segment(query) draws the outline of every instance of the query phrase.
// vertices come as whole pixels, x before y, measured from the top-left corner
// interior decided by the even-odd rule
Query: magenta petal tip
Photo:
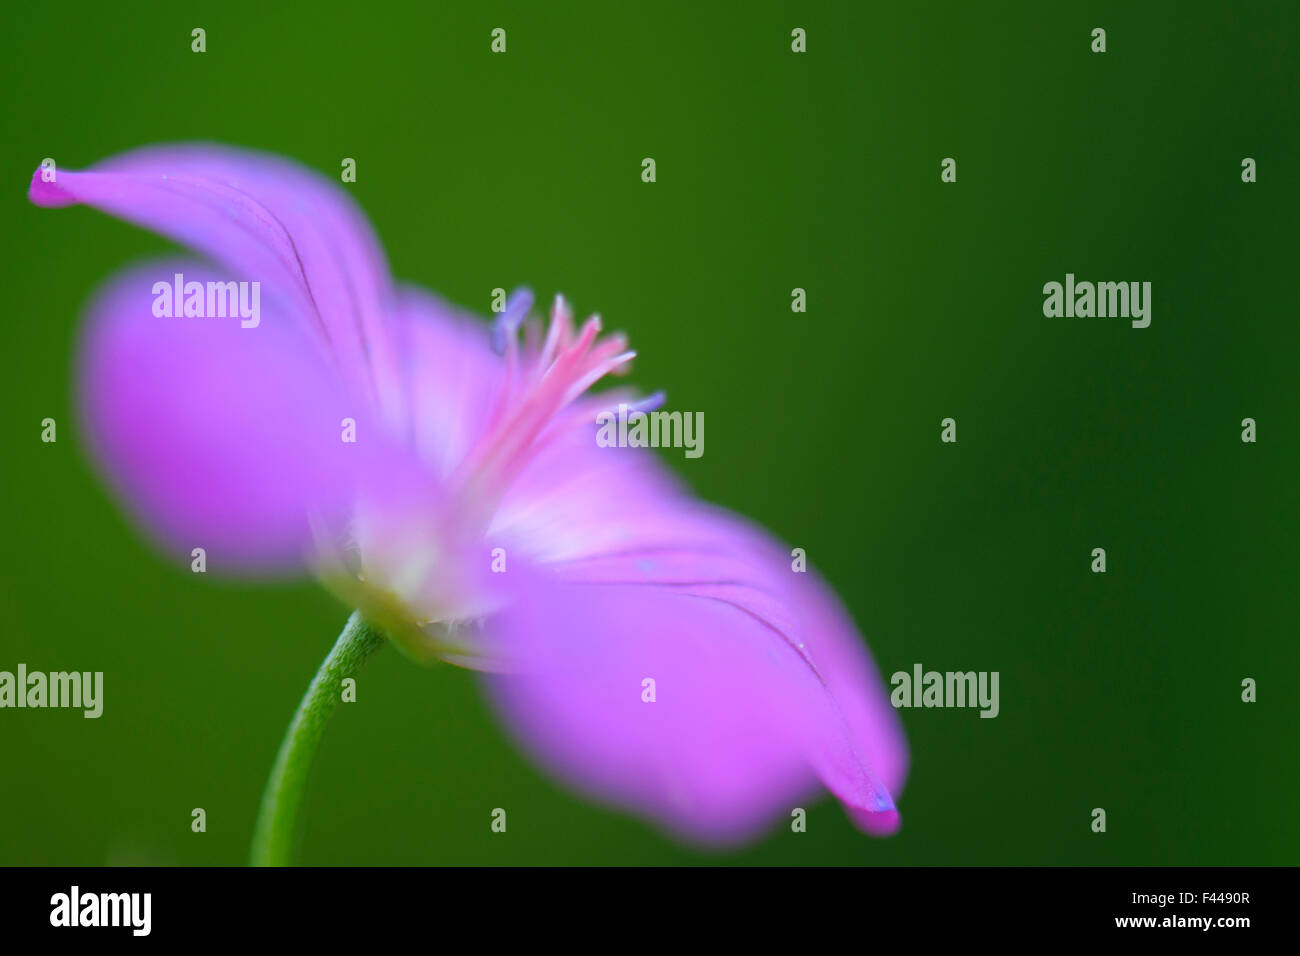
[[[58,186],[57,181],[46,181],[43,177],[44,170],[38,167],[33,173],[28,193],[29,200],[35,205],[48,208],[56,208],[74,205],[76,200],[70,197]]]
[[[897,809],[878,812],[866,811],[855,808],[846,808],[851,820],[857,828],[873,836],[880,837],[890,836],[898,832],[901,827],[901,815]]]

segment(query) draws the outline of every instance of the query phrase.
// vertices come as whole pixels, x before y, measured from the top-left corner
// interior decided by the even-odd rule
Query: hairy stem
[[[341,697],[343,680],[354,676],[385,642],[385,636],[363,619],[360,612],[354,612],[309,686],[290,723],[264,791],[253,838],[250,862],[256,866],[282,866],[289,865],[297,815],[310,767],[328,721]]]

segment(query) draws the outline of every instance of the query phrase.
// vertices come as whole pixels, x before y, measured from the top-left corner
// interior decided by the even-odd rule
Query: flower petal
[[[377,413],[349,401],[333,370],[315,352],[303,349],[295,331],[273,314],[257,328],[242,328],[239,319],[154,317],[152,286],[180,272],[195,282],[223,278],[198,262],[169,262],[137,267],[116,277],[94,300],[83,335],[81,360],[82,410],[94,458],[129,506],[167,551],[188,561],[192,548],[205,547],[210,570],[258,570],[298,562],[312,539],[308,520],[341,521],[363,477],[383,468],[382,428]],[[357,443],[342,441],[342,418],[356,420]]]
[[[841,799],[856,825],[878,834],[897,828],[898,815],[890,794],[902,786],[908,760],[900,724],[860,639],[827,589],[807,573],[795,573],[766,538],[723,512],[663,509],[657,532],[624,549],[565,568],[563,582],[528,583],[516,604],[489,624],[502,647],[518,661],[516,674],[488,680],[511,727],[541,759],[588,792],[634,808],[697,840],[722,843],[745,839],[807,795],[819,779]],[[642,680],[655,679],[657,698],[653,704],[642,702]]]
[[[344,381],[359,395],[375,398],[391,424],[401,426],[403,414],[394,353],[384,315],[393,294],[386,259],[364,215],[341,188],[313,171],[283,158],[216,145],[184,144],[148,147],[115,156],[83,172],[59,169],[55,182],[45,182],[40,169],[33,176],[28,197],[38,205],[55,207],[81,202],[190,246],[236,273],[221,279],[262,282],[264,298],[284,297],[281,319],[299,319],[340,369]]]
[[[488,325],[419,287],[403,284],[398,286],[394,312],[394,323],[401,357],[414,446],[421,457],[440,478],[448,477],[486,430],[505,379],[505,362],[491,350]]]

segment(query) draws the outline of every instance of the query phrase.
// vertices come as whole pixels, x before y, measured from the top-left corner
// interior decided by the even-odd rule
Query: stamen
[[[612,374],[632,360],[638,354],[633,350],[628,350],[620,353],[608,359],[597,362],[590,370],[575,381],[566,393],[563,402],[565,406],[587,391],[594,383],[607,374]]]
[[[533,303],[533,293],[526,287],[520,287],[513,292],[507,302],[505,311],[499,314],[492,328],[491,346],[498,355],[504,354],[506,359],[506,382],[491,420],[495,423],[505,414],[514,400],[519,378],[519,352],[517,332],[528,316]]]
[[[505,310],[497,316],[493,326],[491,342],[493,350],[499,355],[505,354],[508,345],[515,337],[516,333],[531,309],[534,301],[532,291],[525,286],[515,290],[508,299]]]
[[[589,419],[590,412],[573,407],[590,387],[605,375],[623,372],[636,353],[628,349],[625,335],[619,332],[601,340],[602,322],[599,315],[592,315],[575,334],[571,309],[562,295],[556,295],[541,350],[536,348],[538,336],[531,330],[522,354],[515,334],[524,323],[533,298],[525,288],[512,295],[505,312],[498,317],[493,328],[493,347],[506,358],[506,374],[496,409],[485,432],[454,474],[452,484],[465,491],[464,513],[486,522],[508,486],[539,450],[557,436]],[[647,408],[658,407],[664,399],[661,392],[636,403]],[[593,406],[609,402],[614,395],[605,395],[591,401]]]
[[[666,398],[666,392],[659,390],[644,398],[636,402],[626,403],[626,406],[629,412],[637,412],[648,413],[659,409],[665,404]]]
[[[545,344],[538,360],[538,367],[544,371],[554,362],[557,352],[568,345],[571,335],[572,312],[562,295],[557,294],[551,311],[551,320]]]

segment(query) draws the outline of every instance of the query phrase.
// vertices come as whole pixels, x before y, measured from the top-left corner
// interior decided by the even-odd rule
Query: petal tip
[[[39,167],[33,172],[28,192],[28,199],[35,205],[48,208],[54,208],[63,207],[75,204],[76,200],[72,198],[54,181],[48,181],[43,177],[44,169]]]
[[[854,824],[860,829],[872,836],[879,837],[891,836],[898,832],[901,827],[901,815],[897,809],[878,811],[868,811],[850,808],[849,815]]]

